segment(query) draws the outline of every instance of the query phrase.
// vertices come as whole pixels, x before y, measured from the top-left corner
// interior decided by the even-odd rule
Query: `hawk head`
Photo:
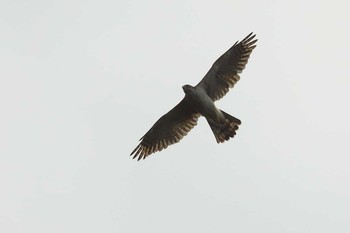
[[[194,87],[190,85],[185,84],[187,85],[182,86],[182,88],[185,94],[188,94],[192,92]]]

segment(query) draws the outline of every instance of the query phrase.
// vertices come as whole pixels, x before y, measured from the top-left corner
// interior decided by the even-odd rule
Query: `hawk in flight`
[[[237,41],[231,48],[215,61],[211,68],[200,82],[196,86],[184,85],[182,88],[186,96],[172,109],[160,118],[144,136],[140,139],[140,143],[132,152],[133,158],[144,159],[151,154],[164,149],[170,145],[179,142],[197,123],[198,118],[201,116],[205,117],[216,139],[217,143],[222,143],[234,137],[241,122],[240,120],[217,108],[213,102],[223,97],[236,83],[240,78],[239,74],[244,69],[253,50],[256,46],[257,39],[253,40],[255,36],[251,33],[239,42]]]

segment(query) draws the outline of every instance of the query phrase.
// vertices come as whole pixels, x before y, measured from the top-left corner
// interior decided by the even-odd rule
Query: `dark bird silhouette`
[[[231,48],[215,61],[211,68],[200,82],[195,86],[185,85],[182,87],[185,95],[181,102],[160,118],[144,136],[140,139],[140,143],[132,152],[133,158],[144,159],[151,154],[164,149],[170,145],[179,142],[197,123],[198,118],[201,116],[205,117],[216,139],[217,143],[222,143],[234,137],[242,121],[217,108],[213,102],[221,98],[237,83],[240,78],[239,74],[243,71],[253,50],[256,46],[257,39],[253,40],[256,36],[251,33],[239,42],[237,41]]]

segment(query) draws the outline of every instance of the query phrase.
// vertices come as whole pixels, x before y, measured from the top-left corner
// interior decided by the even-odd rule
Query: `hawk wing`
[[[200,114],[193,111],[191,106],[184,97],[182,101],[167,113],[160,118],[152,127],[140,140],[140,144],[134,149],[130,155],[134,158],[138,157],[138,161],[142,158],[145,159],[148,155],[166,148],[170,145],[179,142],[197,123],[197,121],[200,116]]]
[[[205,89],[209,97],[214,101],[215,101],[223,97],[237,82],[240,78],[239,73],[241,73],[245,66],[248,62],[248,59],[252,51],[256,46],[255,44],[257,40],[253,40],[255,36],[251,33],[242,40],[239,44],[238,41],[225,53],[215,61],[211,68],[201,81],[197,85]]]

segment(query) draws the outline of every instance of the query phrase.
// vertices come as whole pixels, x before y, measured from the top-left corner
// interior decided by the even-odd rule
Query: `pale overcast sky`
[[[128,233],[228,232],[309,233],[350,233],[350,112],[349,108],[350,90],[349,62],[350,58],[349,1],[276,1],[183,1],[124,1],[106,0],[96,1],[74,0],[46,1],[2,0],[0,4],[0,205],[0,232],[71,233],[81,232]],[[240,119],[242,124],[235,138],[218,146],[205,119],[201,118],[197,126],[179,143],[140,162],[131,159],[130,153],[154,122],[183,98],[182,84],[197,84],[216,59],[237,41],[242,39],[251,32],[256,33],[259,41],[239,82],[225,97],[217,103],[218,107]]]

